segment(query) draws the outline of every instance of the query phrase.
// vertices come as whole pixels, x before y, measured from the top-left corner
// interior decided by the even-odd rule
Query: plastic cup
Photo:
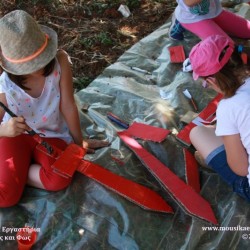
[[[29,250],[33,246],[36,241],[37,235],[37,233],[33,228],[29,227],[25,227],[21,229],[20,230],[17,234],[16,238],[17,238],[18,245],[18,249],[21,250]]]
[[[119,8],[118,9],[119,13],[120,11],[124,17],[129,17],[131,13],[129,9],[126,5],[121,4]]]

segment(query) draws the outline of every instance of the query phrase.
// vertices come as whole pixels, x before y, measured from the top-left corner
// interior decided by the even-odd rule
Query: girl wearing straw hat
[[[240,56],[231,39],[227,37],[219,35],[214,35],[205,39],[193,47],[189,56],[193,71],[193,77],[196,81],[199,78],[203,79],[203,87],[209,87],[213,89],[217,92],[223,94],[224,98],[220,101],[216,112],[217,122],[216,127],[212,126],[197,126],[191,130],[190,137],[192,143],[206,163],[210,167],[218,173],[224,181],[232,187],[233,191],[237,193],[245,199],[250,201],[250,129],[250,87],[249,66],[242,63]]]
[[[16,10],[9,13],[0,19],[0,59],[3,72],[0,78],[0,101],[12,111],[18,117],[12,117],[2,109],[0,109],[0,148],[0,208],[15,205],[19,200],[26,184],[43,189],[54,191],[61,190],[70,184],[71,179],[64,178],[54,173],[50,167],[53,163],[47,155],[37,149],[37,143],[27,132],[32,128],[38,133],[43,134],[46,141],[50,144],[64,150],[70,142],[81,145],[91,153],[96,148],[107,146],[108,142],[93,140],[84,141],[81,132],[80,124],[77,107],[74,100],[72,82],[72,77],[70,65],[66,52],[57,50],[57,35],[55,31],[48,27],[37,24],[29,14],[21,10]]]

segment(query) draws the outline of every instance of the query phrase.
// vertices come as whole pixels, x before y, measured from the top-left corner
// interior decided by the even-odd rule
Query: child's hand
[[[2,128],[3,128],[4,134],[7,137],[14,137],[23,134],[25,131],[30,130],[29,126],[25,123],[25,119],[22,117],[12,117],[8,122],[4,123],[1,124]]]
[[[95,139],[87,139],[82,142],[82,147],[86,149],[87,151],[87,153],[95,153],[95,149],[96,149],[109,146],[110,144],[109,142]]]

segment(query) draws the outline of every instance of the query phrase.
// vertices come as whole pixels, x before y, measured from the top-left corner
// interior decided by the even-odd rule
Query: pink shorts
[[[198,36],[199,38],[203,40],[207,37],[209,36],[219,34],[217,35],[231,36],[240,38],[249,39],[250,37],[250,21],[245,19],[242,17],[231,12],[232,11],[223,10],[220,15],[214,18],[200,21],[199,22],[191,23],[181,23],[182,26],[186,29]]]
[[[37,148],[37,142],[30,135],[25,134],[15,137],[4,137],[0,138],[0,203],[0,207],[6,207],[14,205],[20,200],[25,186],[27,182],[29,168],[32,163],[36,163],[41,165],[40,178],[46,190],[53,191],[57,191],[65,188],[71,183],[71,178],[65,178],[53,172],[51,165],[54,163],[55,159],[46,154]],[[67,147],[67,143],[61,139],[53,138],[44,138],[48,143],[57,147],[63,150]]]

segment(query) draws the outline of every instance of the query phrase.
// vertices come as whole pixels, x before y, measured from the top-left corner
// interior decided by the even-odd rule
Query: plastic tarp
[[[174,208],[174,214],[166,214],[147,211],[141,208],[83,175],[76,173],[71,185],[65,190],[58,192],[49,192],[33,188],[27,187],[19,204],[10,208],[0,209],[0,249],[17,249],[16,230],[29,223],[39,231],[36,243],[32,249],[85,249],[125,249],[130,250],[175,249],[248,249],[250,237],[250,232],[245,230],[250,224],[249,203],[233,193],[231,188],[226,185],[216,173],[200,167],[201,195],[210,203],[221,228],[209,228],[215,226],[207,222],[187,214],[160,185],[131,150],[117,137],[117,132],[124,129],[107,119],[107,113],[111,112],[130,124],[136,121],[142,123],[171,130],[172,134],[161,143],[139,140],[139,143],[182,179],[185,180],[183,145],[176,140],[175,134],[182,129],[183,125],[180,120],[189,110],[193,111],[193,107],[189,101],[183,94],[184,89],[189,90],[201,111],[216,94],[211,90],[203,89],[199,83],[193,81],[191,73],[182,72],[182,63],[171,64],[168,47],[183,44],[186,56],[192,47],[199,40],[189,33],[185,34],[185,42],[176,42],[168,39],[169,20],[167,23],[126,51],[115,63],[111,65],[85,89],[76,93],[80,110],[82,105],[89,104],[88,111],[80,111],[83,133],[90,138],[97,138],[107,140],[112,143],[109,147],[97,150],[95,154],[84,157],[117,174],[147,187],[159,193]],[[153,74],[149,75],[131,69],[131,66],[146,70]]]

